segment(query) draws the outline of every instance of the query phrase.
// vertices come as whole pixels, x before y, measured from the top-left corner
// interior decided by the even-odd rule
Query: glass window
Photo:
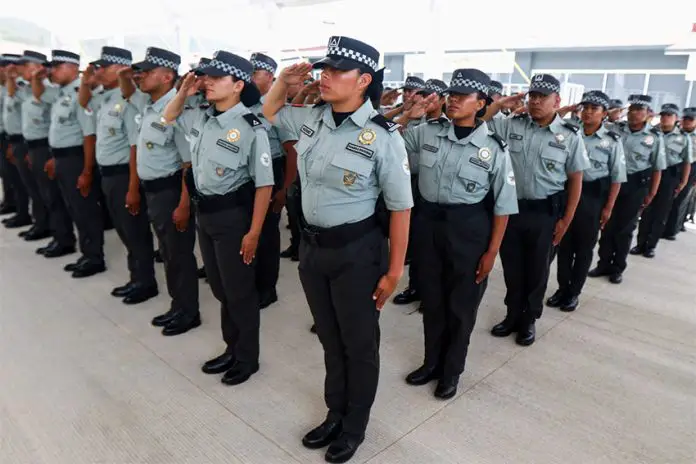
[[[692,107],[696,107],[696,83],[692,83],[691,101],[689,106]]]
[[[648,93],[653,99],[653,108],[657,113],[661,106],[666,103],[674,103],[681,109],[684,105],[688,89],[689,82],[685,80],[684,75],[651,75],[648,87]]]
[[[584,87],[584,91],[595,90],[601,90],[602,88],[604,77],[604,73],[598,74],[572,74],[568,73],[568,83],[572,84],[581,85]]]
[[[608,74],[605,93],[612,99],[619,99],[626,103],[629,95],[634,94],[642,94],[645,80],[645,74]]]

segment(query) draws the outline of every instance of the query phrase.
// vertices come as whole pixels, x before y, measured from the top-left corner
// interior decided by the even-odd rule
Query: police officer
[[[280,231],[279,226],[282,208],[286,205],[287,190],[295,179],[297,174],[297,155],[293,147],[296,140],[284,129],[273,126],[263,117],[262,110],[263,96],[258,104],[253,106],[251,110],[262,122],[267,130],[271,151],[274,178],[275,182],[272,195],[273,200],[264,223],[257,256],[256,271],[256,283],[259,295],[259,305],[262,310],[278,300],[276,288],[279,276],[280,256]],[[254,68],[253,72],[252,81],[262,95],[266,95],[272,86],[277,66],[276,61],[262,53],[253,53],[250,60]]]
[[[429,79],[426,83],[424,89],[418,92],[419,97],[426,98],[434,94],[428,101],[427,106],[423,99],[409,110],[403,112],[396,122],[406,129],[415,127],[428,121],[435,122],[441,119],[445,122],[447,118],[442,115],[442,110],[445,103],[445,93],[447,86],[443,81],[436,79]],[[412,191],[414,199],[414,207],[411,214],[411,224],[409,242],[409,248],[407,252],[407,261],[409,265],[409,280],[408,287],[394,297],[393,302],[397,305],[404,305],[421,300],[418,282],[419,271],[418,273],[417,255],[420,254],[416,251],[417,241],[413,238],[415,234],[419,204],[418,181],[417,169],[411,169],[411,176]],[[417,118],[413,117],[413,110],[418,106]],[[418,311],[423,311],[421,306]]]
[[[169,103],[163,117],[168,121],[176,120],[191,137],[192,166],[187,176],[189,193],[197,204],[200,245],[211,289],[221,305],[221,317],[223,337],[227,347],[223,354],[205,363],[202,371],[210,374],[226,372],[221,381],[229,385],[236,385],[247,381],[259,368],[259,331],[260,327],[259,296],[256,286],[255,258],[274,183],[271,150],[264,124],[248,109],[259,102],[259,90],[252,84],[253,65],[245,59],[225,51],[217,51],[209,64],[197,69],[194,73],[206,77],[197,80],[193,73],[186,76],[178,93]],[[186,97],[197,91],[201,85],[211,106],[206,109],[192,108],[182,112]]]
[[[18,78],[22,65],[18,64],[21,56],[14,54],[3,54],[0,58],[0,78],[2,79],[0,89],[0,96],[2,111],[1,117],[4,133],[2,140],[0,155],[3,159],[4,173],[3,183],[11,184],[14,195],[15,214],[1,221],[7,228],[23,227],[32,224],[29,208],[29,196],[23,183],[19,172],[17,159],[13,156],[12,144],[21,146],[22,140],[21,112],[17,101],[9,97],[8,88]]]
[[[417,102],[422,99],[422,96],[418,95],[419,92],[425,89],[425,81],[417,76],[408,76],[404,83],[404,86],[400,89],[402,92],[402,102],[389,111],[384,114],[386,118],[390,119],[398,117],[403,111],[407,111]]]
[[[608,276],[611,283],[620,284],[623,280],[623,273],[627,266],[627,257],[630,249],[633,233],[637,225],[639,212],[651,203],[657,192],[661,177],[661,172],[666,166],[664,143],[661,131],[648,123],[649,111],[652,100],[651,96],[635,94],[629,97],[629,106],[627,120],[614,124],[608,123],[607,127],[621,135],[626,161],[627,182],[622,185],[612,216],[601,234],[598,251],[599,259],[597,266],[587,274],[592,277]]]
[[[325,398],[329,412],[325,421],[302,438],[304,446],[315,449],[330,445],[325,457],[328,462],[345,462],[351,458],[363,440],[379,378],[379,311],[393,292],[403,271],[408,235],[409,211],[412,205],[408,159],[396,124],[378,113],[383,74],[378,68],[379,52],[369,45],[349,37],[330,37],[327,56],[312,66],[321,70],[321,97],[324,104],[303,108],[285,106],[287,87],[302,80],[311,67],[305,63],[284,69],[264,102],[264,115],[297,137],[298,169],[301,182],[301,206],[303,226],[303,239],[300,249],[300,277],[325,355],[326,373]],[[374,214],[381,193],[390,214]],[[388,246],[384,232],[378,218],[390,218]]]
[[[561,118],[556,111],[560,103],[560,82],[548,73],[533,76],[528,95],[527,113],[508,118],[494,118],[491,122],[494,131],[508,142],[515,176],[519,203],[519,214],[511,217],[500,252],[507,289],[505,300],[507,311],[506,319],[492,329],[493,336],[504,337],[517,332],[516,343],[525,347],[535,342],[535,320],[541,317],[549,272],[551,247],[559,244],[572,222],[582,189],[582,171],[589,167],[586,150],[577,126]],[[490,119],[500,108],[511,107],[524,96],[520,94],[500,99],[492,104],[486,117]]]
[[[125,304],[138,304],[156,296],[158,291],[154,268],[154,253],[152,232],[147,216],[147,206],[137,173],[135,158],[138,130],[136,119],[138,110],[123,98],[118,83],[118,71],[132,65],[132,53],[128,50],[108,46],[102,48],[100,59],[90,64],[84,73],[80,91],[82,100],[81,105],[95,115],[97,136],[96,159],[101,176],[104,198],[118,234],[127,251],[127,261],[130,278],[125,285],[114,288],[111,293],[114,297],[122,297]],[[90,87],[98,83],[103,89],[92,96]]]
[[[49,173],[53,171],[69,214],[77,229],[82,256],[77,262],[67,265],[64,269],[72,274],[74,278],[88,277],[106,270],[103,251],[104,241],[103,209],[99,203],[100,191],[98,175],[95,171],[95,146],[96,138],[93,118],[91,114],[79,106],[78,93],[80,85],[79,70],[79,55],[64,50],[54,50],[53,57],[64,56],[59,66],[51,69],[51,81],[57,86],[45,87],[42,81],[36,79],[33,84],[35,97],[51,105],[51,122],[49,132],[49,141],[52,157],[46,164],[46,168]]]
[[[607,120],[608,122],[613,123],[618,122],[622,118],[623,114],[623,104],[622,100],[618,99],[611,99],[610,103]]]
[[[642,254],[644,257],[651,258],[655,256],[655,249],[666,228],[666,224],[675,198],[687,187],[690,174],[692,158],[692,151],[691,140],[676,123],[679,117],[679,109],[676,104],[667,103],[662,106],[660,114],[660,128],[663,134],[667,167],[662,173],[658,191],[652,203],[643,211],[639,224],[637,245],[629,252],[634,255]]]
[[[419,280],[424,307],[425,360],[422,366],[408,375],[405,380],[412,385],[423,385],[435,379],[439,380],[434,396],[443,399],[451,398],[456,394],[459,378],[464,369],[470,339],[479,306],[504,235],[509,215],[517,213],[517,198],[513,171],[506,144],[501,138],[489,130],[487,124],[475,117],[484,115],[489,101],[489,77],[478,69],[459,69],[454,72],[448,91],[447,113],[452,122],[436,119],[403,132],[412,167],[419,174],[420,210],[415,238],[418,244]],[[493,196],[494,207],[490,208],[485,200],[490,191]],[[428,100],[437,102],[438,98],[432,96]]]
[[[183,184],[183,169],[190,164],[190,152],[185,132],[176,124],[169,124],[162,118],[165,107],[176,94],[175,84],[181,60],[179,55],[161,48],[149,47],[143,61],[133,64],[131,69],[121,70],[119,74],[122,95],[140,111],[136,118],[140,128],[137,144],[137,174],[145,191],[148,214],[158,238],[165,268],[165,275],[168,291],[172,299],[169,311],[154,318],[152,324],[158,327],[163,327],[162,334],[166,336],[181,334],[201,325],[196,260],[194,255],[195,237],[195,218],[191,214],[187,191]],[[132,79],[132,70],[136,70],[137,90]]]
[[[503,86],[501,82],[495,80],[491,80],[489,87],[489,93],[490,99],[494,102],[499,100],[503,95]]]
[[[546,302],[547,306],[556,307],[568,312],[576,309],[579,303],[578,298],[582,290],[592,263],[593,251],[597,241],[600,228],[605,226],[611,216],[622,183],[626,181],[625,158],[620,134],[607,129],[604,125],[610,103],[609,97],[601,91],[591,91],[584,94],[580,103],[582,123],[581,127],[584,143],[589,157],[590,167],[584,172],[581,198],[573,221],[558,248],[557,272],[558,290]]]
[[[0,179],[2,179],[2,185],[3,193],[2,202],[0,202],[0,215],[4,215],[16,213],[15,196],[13,188],[12,177],[9,171],[13,165],[7,159],[5,155],[6,151],[6,136],[2,120],[3,106],[5,91],[5,68],[8,63],[3,54],[0,58]]]
[[[678,233],[686,230],[684,226],[685,219],[687,214],[688,200],[692,194],[693,188],[696,181],[696,133],[695,129],[696,108],[692,107],[683,110],[680,126],[683,134],[690,139],[692,150],[692,161],[691,168],[687,185],[679,194],[675,199],[667,223],[664,238],[671,240],[675,240]]]
[[[23,120],[22,103],[31,99],[31,91],[30,84],[31,72],[37,68],[46,64],[46,56],[37,52],[27,50],[19,57],[16,65],[9,66],[6,77],[7,93],[4,106],[5,116],[5,123],[9,136],[8,158],[16,165],[20,179],[31,201],[31,218],[19,218],[7,221],[4,225],[9,228],[22,227],[28,225],[32,225],[31,229],[20,232],[20,237],[31,233],[39,232],[44,235],[48,228],[48,216],[29,164],[27,144],[24,138],[24,130],[26,126]]]

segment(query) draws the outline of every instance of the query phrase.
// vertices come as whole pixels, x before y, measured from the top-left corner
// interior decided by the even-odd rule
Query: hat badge
[[[376,133],[374,130],[370,129],[364,129],[360,132],[358,140],[361,144],[366,145],[371,145],[376,139]]]
[[[237,129],[231,129],[227,134],[227,141],[233,143],[233,142],[237,142],[240,138],[240,131]]]
[[[329,43],[329,47],[338,47],[340,42],[340,37],[334,37],[330,39]]]
[[[540,82],[543,81],[544,77],[542,74],[541,74],[534,76],[533,80],[536,82]]]

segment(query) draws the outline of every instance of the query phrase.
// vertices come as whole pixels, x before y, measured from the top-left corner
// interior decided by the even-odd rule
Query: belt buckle
[[[303,228],[304,235],[307,242],[313,245],[318,245],[318,240],[317,238],[319,234],[319,232],[312,228],[308,226]]]

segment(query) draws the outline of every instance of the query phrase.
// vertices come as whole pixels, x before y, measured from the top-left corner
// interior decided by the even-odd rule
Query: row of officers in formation
[[[424,363],[405,378],[410,386],[437,382],[434,395],[444,400],[456,395],[476,317],[496,256],[501,255],[506,287],[506,316],[491,332],[499,338],[515,334],[517,343],[526,346],[535,341],[535,321],[541,316],[551,263],[557,257],[558,290],[546,303],[568,312],[576,309],[587,275],[621,283],[629,252],[652,258],[661,237],[674,239],[686,219],[694,187],[692,171],[696,108],[680,109],[667,103],[660,110],[661,125],[650,126],[651,98],[645,95],[630,95],[626,120],[618,120],[623,107],[600,91],[587,91],[578,107],[560,108],[560,81],[548,74],[533,75],[528,93],[502,97],[502,86],[477,69],[455,69],[450,83],[409,77],[402,89],[384,92],[378,50],[350,37],[330,37],[325,57],[313,65],[297,64],[278,71],[273,58],[257,52],[248,59],[220,50],[184,76],[178,76],[180,56],[164,49],[148,48],[144,60],[133,64],[130,50],[104,46],[101,57],[79,74],[80,56],[56,49],[50,59],[37,52],[1,56],[4,212],[17,211],[4,225],[10,228],[32,225],[24,239],[53,238],[37,251],[48,259],[75,252],[76,228],[81,258],[65,267],[76,279],[104,271],[104,205],[127,252],[130,282],[112,291],[126,303],[135,304],[157,295],[152,229],[159,244],[170,301],[169,310],[151,321],[167,335],[181,334],[200,325],[195,241],[197,236],[211,290],[220,304],[224,352],[202,365],[203,373],[219,374],[228,386],[243,383],[259,370],[259,309],[275,302],[280,252],[279,218],[286,205],[295,239],[283,255],[299,260],[299,277],[325,354],[327,418],[302,439],[306,448],[324,448],[327,462],[347,462],[362,443],[377,389],[379,373],[379,312],[395,290],[409,261],[410,286],[395,297],[395,303],[423,302]],[[589,270],[599,233],[599,263]],[[320,80],[307,79],[313,68],[321,70]],[[639,219],[638,245],[629,248]],[[391,105],[400,93],[403,102]]]

